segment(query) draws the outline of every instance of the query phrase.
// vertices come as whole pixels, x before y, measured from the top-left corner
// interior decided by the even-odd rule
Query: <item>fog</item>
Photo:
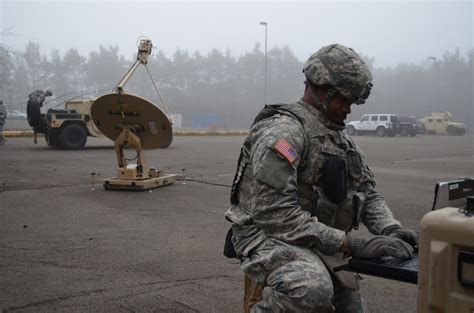
[[[112,89],[134,61],[139,37],[146,36],[153,41],[155,48],[148,64],[172,113],[182,114],[184,126],[196,126],[192,120],[209,118],[214,126],[225,128],[247,128],[256,112],[264,104],[265,27],[258,22],[267,21],[268,103],[293,101],[302,95],[303,87],[302,65],[309,55],[324,45],[336,42],[352,47],[366,59],[374,73],[374,91],[366,105],[355,107],[351,120],[364,113],[383,112],[422,116],[434,111],[451,111],[455,118],[473,127],[473,6],[472,1],[368,2],[351,1],[341,2],[276,2],[270,1],[248,2],[208,2],[188,1],[176,2],[55,1],[0,1],[0,48],[0,95],[9,109],[25,110],[27,94],[38,88],[51,88],[57,97],[74,91],[85,93],[90,90]],[[125,88],[158,103],[158,98],[145,72],[141,68]]]

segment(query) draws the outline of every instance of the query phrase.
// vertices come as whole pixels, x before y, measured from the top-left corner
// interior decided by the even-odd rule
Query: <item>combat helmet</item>
[[[53,94],[51,90],[50,89],[46,89],[44,92],[46,96],[52,96]]]
[[[326,111],[327,106],[336,93],[339,93],[353,103],[359,104],[363,104],[368,97],[372,87],[372,76],[368,67],[359,55],[352,49],[339,44],[333,44],[321,48],[308,59],[304,65],[303,71],[307,80],[311,81],[314,85],[329,85],[330,89],[327,98],[321,103],[318,97],[313,97],[318,104]]]

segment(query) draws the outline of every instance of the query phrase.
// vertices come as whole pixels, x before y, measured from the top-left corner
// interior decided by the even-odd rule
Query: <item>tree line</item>
[[[171,113],[182,114],[184,127],[195,126],[196,119],[206,119],[211,127],[234,129],[247,129],[257,112],[263,107],[265,73],[264,68],[265,56],[258,42],[252,50],[237,57],[232,55],[230,50],[222,51],[214,49],[204,55],[199,52],[189,53],[178,48],[170,58],[161,50],[153,50],[147,65]],[[70,49],[61,55],[58,50],[53,50],[48,56],[42,55],[38,44],[30,42],[22,52],[13,52],[0,45],[0,97],[9,109],[25,111],[28,94],[37,89],[51,89],[55,95],[45,108],[61,104],[65,99],[82,94],[96,96],[112,90],[135,60],[135,51],[127,57],[120,54],[118,46],[101,47],[96,51],[91,51],[88,56],[81,55],[77,49]],[[463,56],[458,50],[448,51],[440,58],[427,57],[421,64],[400,64],[396,67],[374,68],[374,58],[363,56],[373,71],[374,88],[371,96],[365,105],[353,109],[354,113],[349,119],[356,119],[365,113],[391,113],[422,117],[433,111],[450,111],[456,119],[474,127],[473,98],[473,49]],[[289,47],[272,48],[267,54],[267,103],[282,103],[291,102],[302,96],[304,77],[302,70],[304,61],[298,59]],[[125,87],[126,91],[143,97],[160,106],[160,100],[144,68],[140,67]]]

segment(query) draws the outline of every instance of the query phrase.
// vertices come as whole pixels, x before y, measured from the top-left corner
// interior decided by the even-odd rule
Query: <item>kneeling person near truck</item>
[[[29,94],[29,98],[27,104],[27,117],[29,125],[34,129],[35,133],[45,133],[45,123],[42,118],[40,109],[43,105],[45,98],[53,95],[52,91],[48,89],[43,91],[39,89]]]

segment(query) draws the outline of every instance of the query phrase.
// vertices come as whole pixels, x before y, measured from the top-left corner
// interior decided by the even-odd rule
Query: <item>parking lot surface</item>
[[[144,151],[148,164],[169,173],[185,174],[190,180],[177,182],[173,185],[144,192],[105,191],[99,183],[92,183],[92,172],[100,179],[114,176],[117,166],[113,144],[107,139],[89,139],[86,149],[79,151],[55,151],[47,147],[42,137],[35,146],[30,138],[9,138],[8,143],[0,148],[0,311],[10,312],[242,312],[243,276],[236,261],[227,259],[222,254],[224,238],[228,227],[223,215],[226,209],[242,136],[200,136],[196,137],[176,137],[168,149]],[[462,136],[428,136],[382,138],[370,136],[353,137],[364,152],[377,180],[377,188],[383,195],[397,218],[407,227],[418,229],[421,217],[430,210],[435,182],[465,176],[474,176],[474,134]],[[416,312],[416,285],[365,276],[361,284],[369,312]],[[135,151],[128,151],[129,157],[134,158]]]

